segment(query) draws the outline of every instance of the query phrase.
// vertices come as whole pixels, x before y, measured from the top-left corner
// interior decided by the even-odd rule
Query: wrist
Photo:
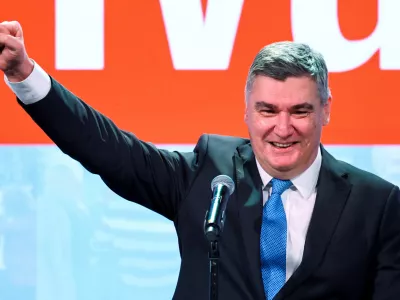
[[[34,64],[33,61],[28,58],[26,58],[19,66],[9,70],[5,72],[5,74],[9,82],[21,82],[25,80],[32,72],[34,68]]]

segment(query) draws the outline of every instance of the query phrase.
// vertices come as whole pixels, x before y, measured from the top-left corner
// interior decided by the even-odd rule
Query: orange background
[[[291,40],[290,0],[273,1],[259,0],[245,1],[238,29],[229,69],[225,71],[177,71],[173,68],[158,0],[135,1],[129,0],[105,1],[105,69],[101,71],[55,71],[54,0],[34,1],[30,0],[2,1],[0,8],[0,20],[18,20],[23,26],[28,53],[50,74],[87,102],[114,120],[120,127],[134,132],[142,139],[156,143],[194,143],[203,132],[247,136],[243,118],[244,103],[243,90],[248,68],[257,51],[266,44],[280,40]],[[361,67],[350,72],[331,74],[330,83],[333,95],[331,124],[324,130],[323,141],[328,144],[400,144],[400,102],[398,98],[397,88],[400,82],[400,71],[380,71],[378,64],[379,52],[372,59]],[[50,141],[22,110],[17,104],[11,92],[5,84],[1,84],[0,143],[49,143]],[[377,0],[367,0],[347,1],[339,0],[339,18],[342,32],[347,39],[365,38],[374,30],[377,20]]]

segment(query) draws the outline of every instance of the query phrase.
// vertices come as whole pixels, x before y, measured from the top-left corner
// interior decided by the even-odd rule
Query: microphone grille
[[[225,175],[218,175],[212,180],[211,185],[211,190],[213,191],[216,186],[220,184],[226,185],[225,186],[228,188],[229,192],[229,196],[230,194],[231,196],[235,189],[235,186],[233,181],[229,176]]]

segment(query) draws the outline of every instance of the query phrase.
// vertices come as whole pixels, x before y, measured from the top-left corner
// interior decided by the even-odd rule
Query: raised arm
[[[35,122],[63,152],[79,162],[89,171],[100,176],[109,187],[115,192],[126,199],[136,202],[173,220],[186,192],[190,187],[206,149],[207,138],[203,138],[194,151],[189,153],[170,152],[165,150],[157,149],[154,145],[141,141],[132,134],[119,129],[111,120],[88,105],[47,74],[27,56],[24,45],[21,25],[16,22],[0,23],[0,68],[5,74],[5,80],[17,96],[19,103]]]

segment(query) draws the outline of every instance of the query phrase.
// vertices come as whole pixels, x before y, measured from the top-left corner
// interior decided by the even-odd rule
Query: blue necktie
[[[286,279],[286,253],[287,231],[287,223],[283,203],[281,197],[282,193],[292,185],[291,180],[281,180],[273,178],[271,181],[272,185],[272,192],[263,209],[262,226],[261,230],[260,243],[261,269],[265,295],[267,300],[271,300],[279,291],[285,283]]]

